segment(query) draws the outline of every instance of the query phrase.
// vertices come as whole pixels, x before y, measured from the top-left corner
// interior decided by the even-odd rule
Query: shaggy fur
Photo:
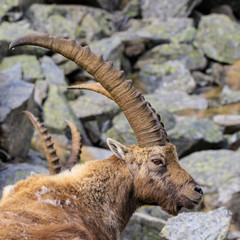
[[[165,147],[159,147],[141,148],[134,146],[124,149],[125,160],[113,156],[108,159],[92,161],[82,165],[77,165],[70,171],[65,171],[57,175],[52,176],[44,175],[31,177],[16,184],[12,192],[0,202],[0,239],[8,240],[19,239],[31,239],[38,240],[42,239],[107,240],[117,239],[136,209],[144,204],[153,204],[162,206],[163,209],[171,214],[176,215],[181,206],[189,208],[194,208],[194,203],[185,197],[190,195],[195,198],[199,197],[193,189],[196,184],[190,175],[181,168],[178,162],[176,155],[175,148],[172,144],[168,143]],[[151,160],[160,156],[165,165],[160,166],[153,164]]]

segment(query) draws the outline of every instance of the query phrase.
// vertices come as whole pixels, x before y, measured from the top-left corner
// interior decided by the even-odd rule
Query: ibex
[[[104,61],[101,54],[97,55],[92,52],[89,47],[81,47],[75,41],[46,35],[28,35],[13,42],[9,48],[25,45],[34,45],[43,47],[59,53],[78,64],[95,78],[98,83],[92,89],[104,94],[116,102],[124,113],[136,136],[138,146],[127,147],[112,139],[107,139],[108,145],[114,155],[107,159],[91,161],[87,163],[75,165],[71,170],[67,170],[55,175],[35,176],[17,183],[8,198],[0,204],[0,233],[1,239],[59,239],[110,240],[117,239],[136,209],[146,204],[159,206],[169,214],[177,215],[181,208],[192,209],[201,202],[203,195],[202,190],[191,176],[179,164],[175,146],[170,143],[160,117],[144,98],[141,93],[134,88],[131,81],[125,79],[123,71],[119,71],[112,67],[112,63]]]

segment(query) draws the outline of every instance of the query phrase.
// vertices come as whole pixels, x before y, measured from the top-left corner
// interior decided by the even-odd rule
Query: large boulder
[[[141,8],[143,17],[146,18],[156,17],[162,20],[164,20],[175,17],[186,17],[190,15],[194,7],[199,4],[202,0],[196,0],[192,1],[190,0],[180,0],[176,1],[174,0],[142,0],[141,3]]]
[[[197,119],[193,117],[178,117],[176,123],[175,127],[168,131],[168,135],[171,142],[176,145],[178,154],[180,157],[187,154],[191,152],[197,151],[205,149],[216,148],[220,148],[223,141],[223,134],[220,127],[212,121],[208,119]]]
[[[240,102],[240,90],[236,90],[236,91],[231,89],[226,85],[225,87],[224,85],[221,95],[220,100],[221,104],[228,104]]]
[[[184,213],[178,215],[178,216],[170,218],[167,222],[166,226],[162,230],[160,236],[161,236],[168,240],[179,240],[188,239],[201,240],[205,239],[212,240],[224,240],[229,230],[232,213],[223,207],[218,209],[204,213],[200,212]]]
[[[231,200],[234,194],[240,191],[240,151],[222,150],[207,150],[190,154],[181,160],[181,164],[194,178],[197,182],[203,186],[203,190],[205,195],[204,200],[206,207],[213,208],[221,206]]]
[[[229,63],[233,63],[235,60],[240,58],[240,28],[238,24],[234,22],[228,17],[224,15],[216,14],[206,16],[202,17],[197,33],[194,43],[196,47],[201,49],[208,57],[220,62]]]
[[[146,87],[147,92],[152,92],[157,89],[155,88],[160,88],[165,89],[170,91],[174,90],[185,91],[189,93],[193,91],[195,87],[195,82],[190,73],[182,63],[178,61],[167,61],[167,62],[160,64],[147,64],[143,66],[139,73],[139,78],[143,83]]]
[[[15,56],[5,57],[2,62],[0,66],[0,71],[3,70],[10,68],[19,63],[21,63],[23,71],[23,79],[26,81],[34,82],[35,80],[43,77],[41,70],[40,65],[36,57],[37,56],[31,55],[17,55],[19,56]]]
[[[144,65],[149,64],[160,64],[165,62],[169,60],[177,60],[184,64],[187,69],[191,70],[202,69],[206,66],[207,62],[201,50],[197,49],[195,49],[192,45],[188,44],[171,43],[169,44],[162,44],[155,47],[141,56],[138,61],[136,65],[136,67],[141,69]]]
[[[189,18],[171,18],[166,21],[162,21],[156,18],[152,19],[147,19],[130,21],[129,25],[129,31],[135,31],[137,35],[141,38],[144,38],[151,41],[159,43],[166,42],[190,42],[194,39],[196,32],[196,30],[193,25],[193,20]]]
[[[35,106],[33,98],[34,85],[22,81],[22,68],[20,64],[19,64],[11,68],[0,73],[0,93],[0,126],[1,130],[0,145],[1,148],[8,152],[11,157],[19,157],[24,158],[27,153],[29,148],[30,142],[33,132],[33,127],[31,123],[27,118],[22,112],[22,111],[26,110],[35,113]]]
[[[163,109],[165,109],[171,112],[176,112],[181,111],[187,109],[194,109],[198,110],[207,109],[208,105],[208,103],[206,99],[201,96],[195,95],[189,95],[184,91],[175,90],[169,91],[164,89],[158,88],[155,92],[151,94],[145,95],[146,100],[149,101],[156,111],[158,112]]]

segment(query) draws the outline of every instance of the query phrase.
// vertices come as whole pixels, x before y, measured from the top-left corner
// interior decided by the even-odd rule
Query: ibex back
[[[133,146],[127,147],[112,139],[107,140],[109,147],[114,155],[108,159],[92,161],[81,165],[77,165],[71,169],[52,176],[36,176],[19,182],[14,186],[13,191],[7,198],[0,203],[0,235],[2,239],[85,239],[97,240],[117,239],[136,209],[145,204],[157,205],[170,214],[177,215],[181,208],[193,209],[202,199],[202,190],[193,179],[179,164],[175,146],[168,141],[166,132],[159,116],[150,105],[144,99],[141,93],[133,87],[131,81],[124,78],[123,72],[113,68],[111,62],[104,62],[101,55],[96,55],[87,47],[81,47],[74,41],[46,35],[29,35],[15,41],[10,48],[27,44],[41,46],[55,51],[72,60],[95,77],[99,83],[90,88],[105,95],[115,101],[123,111],[135,133],[139,146]],[[80,85],[73,88],[82,88]]]

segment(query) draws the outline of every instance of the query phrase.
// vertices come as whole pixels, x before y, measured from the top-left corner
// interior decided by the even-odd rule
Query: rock
[[[208,105],[208,103],[206,99],[200,96],[194,95],[188,95],[186,92],[182,91],[174,90],[170,91],[163,89],[158,88],[155,92],[151,94],[145,95],[145,99],[150,102],[153,107],[157,112],[162,109],[166,109],[167,111],[174,112],[181,111],[185,109],[197,109],[195,110],[207,109]]]
[[[112,127],[106,133],[103,137],[104,138],[108,138],[106,137],[112,138],[126,145],[133,145],[133,144],[137,145],[137,142],[134,134],[133,131],[124,114],[122,112],[113,118]],[[158,111],[155,107],[151,104],[155,109],[158,113],[159,111],[166,130],[168,130],[174,126],[175,124],[175,119],[173,115],[169,112],[165,110]]]
[[[26,110],[35,113],[35,105],[33,99],[34,85],[25,82],[21,80],[22,70],[21,65],[19,64],[11,68],[0,73],[0,82],[1,80],[0,89],[0,125],[1,131],[0,144],[1,148],[8,152],[11,157],[19,157],[24,158],[27,153],[29,148],[30,142],[33,132],[33,128],[31,123],[23,113],[22,115],[22,111]]]
[[[90,146],[83,146],[82,150],[81,157],[80,157],[83,162],[91,160],[98,159],[103,160],[101,159],[106,159],[113,155],[113,153],[109,150],[101,148]]]
[[[197,33],[194,43],[196,47],[201,49],[208,57],[220,62],[232,64],[235,60],[240,58],[240,29],[239,25],[226,16],[217,14],[212,14],[207,16],[202,17]]]
[[[109,37],[115,29],[115,26],[113,22],[113,18],[111,14],[104,10],[78,5],[55,5],[37,4],[33,4],[27,12],[27,16],[31,21],[33,23],[33,27],[39,31],[44,32],[55,35],[61,35],[67,37],[69,37],[83,41],[90,41],[99,39],[105,37]]]
[[[177,61],[168,61],[162,64],[147,64],[140,70],[139,75],[139,79],[145,84],[147,92],[152,92],[157,88],[161,88],[170,91],[174,90],[185,91],[189,93],[193,91],[195,87],[195,83],[190,73],[181,62]]]
[[[176,145],[178,154],[181,157],[192,152],[207,149],[220,147],[223,140],[223,135],[221,130],[219,126],[210,120],[208,119],[203,119],[199,120],[193,117],[178,117],[175,127],[168,131],[168,135],[171,142]]]
[[[228,133],[230,134],[240,130],[240,115],[230,115],[218,114],[220,115],[216,115],[213,117],[213,121],[217,124],[223,127],[224,127],[224,133]]]
[[[133,215],[124,231],[122,233],[120,239],[123,240],[130,240],[134,239],[139,240],[149,240],[147,239],[156,240],[154,239],[159,240],[163,239],[159,237],[159,233],[163,227],[165,222],[165,221],[162,220],[158,218],[150,216],[146,214],[137,212]]]
[[[193,48],[193,46],[188,44],[171,43],[169,44],[162,44],[157,46],[153,48],[142,56],[139,59],[137,63],[137,67],[141,69],[144,65],[149,64],[160,64],[165,62],[169,60],[177,60],[184,64],[187,69],[192,70],[201,69],[205,68],[205,67],[207,63],[206,59],[201,51],[197,49]]]
[[[218,6],[212,9],[211,8],[211,13],[222,14],[223,14],[229,17],[232,21],[236,21],[237,22],[236,16],[235,18],[232,8],[228,5],[224,4],[219,6]]]
[[[229,66],[225,66],[224,68],[226,76],[226,82],[231,89],[234,90],[240,90],[240,80],[239,82],[240,76],[240,60],[236,60],[233,65]]]
[[[37,80],[35,84],[34,99],[34,100],[38,105],[41,109],[44,100],[47,98],[48,85],[47,81],[43,80]]]
[[[2,62],[0,66],[0,71],[3,70],[10,68],[19,63],[21,63],[23,71],[23,77],[25,81],[31,82],[35,82],[37,78],[43,78],[41,70],[40,65],[35,55],[18,55],[20,56],[15,56],[5,57]]]
[[[203,186],[204,198],[205,205],[209,206],[209,208],[215,208],[221,206],[227,202],[232,199],[233,194],[240,191],[240,152],[236,151],[226,150],[209,150],[205,151],[202,151],[190,154],[182,159],[181,162],[182,167],[191,174],[196,181]]]
[[[186,17],[190,15],[195,6],[196,6],[203,0],[193,0],[195,1],[185,0],[178,1],[172,0],[142,0],[141,4],[142,12],[144,18],[158,18],[162,20],[164,20],[175,17]]]
[[[154,18],[155,19],[145,19],[141,21],[130,21],[130,26],[129,31],[136,31],[136,33],[140,38],[144,38],[152,41],[157,43],[168,42],[175,42],[173,43],[180,42],[191,42],[195,36],[196,32],[196,30],[193,26],[193,21],[192,19],[184,18],[172,18],[164,22]]]
[[[18,7],[18,2],[20,1],[16,0],[2,0],[0,3],[0,21],[2,20],[4,16],[6,16],[11,9]]]
[[[97,93],[90,91],[85,91],[84,95],[79,97],[75,100],[74,101],[70,101],[70,105],[76,115],[79,119],[88,120],[90,120],[102,115],[109,116],[107,117],[112,117],[117,114],[120,110],[116,103],[112,101],[106,97],[98,93]]]
[[[128,19],[132,18],[136,18],[140,16],[140,1],[142,0],[132,0],[130,1],[129,1],[127,5],[125,7],[122,12],[124,17],[127,17]]]
[[[98,41],[92,42],[90,45],[91,50],[95,53],[99,53],[103,54],[104,61],[105,60],[114,62],[113,63],[115,68],[120,69],[121,63],[121,57],[123,50],[123,46],[120,39],[117,37],[114,36],[110,38],[105,38]]]
[[[166,226],[162,230],[160,235],[164,237],[169,240],[177,240],[188,239],[201,240],[205,239],[212,240],[224,240],[229,230],[232,213],[223,207],[218,209],[204,213],[199,212],[185,213],[179,214],[178,216],[170,218],[167,222]]]
[[[14,49],[14,51],[10,51],[9,48],[9,44],[13,41],[22,36],[24,32],[25,35],[29,34],[36,33],[33,29],[31,29],[30,23],[24,20],[23,21],[15,22],[14,23],[4,22],[0,25],[0,59],[9,53],[10,54],[22,54],[20,53],[27,54],[40,55],[44,55],[48,50],[41,48],[34,47],[30,46],[25,46],[18,48]]]
[[[192,75],[197,85],[201,87],[210,86],[212,86],[214,82],[214,78],[211,76],[203,73],[199,71],[196,71],[192,72]]]
[[[239,148],[240,144],[240,131],[239,131],[235,133],[230,135],[225,135],[226,138],[228,142],[229,149],[233,150],[237,150]]]
[[[26,163],[16,163],[14,164],[8,164],[6,169],[2,171],[1,170],[0,179],[0,196],[1,198],[3,188],[8,185],[13,185],[18,181],[24,179],[25,179],[30,176],[32,172],[39,174],[48,174],[49,172],[47,168],[38,165],[34,165]]]
[[[228,104],[235,103],[240,101],[240,90],[238,91],[231,90],[227,85],[223,88],[220,99],[221,104]]]
[[[61,92],[58,88],[57,86],[51,85],[49,87],[48,97],[45,102],[43,107],[44,111],[44,123],[47,128],[48,128],[49,132],[54,133],[61,134],[65,134],[65,132],[69,130],[65,121],[66,120],[68,120],[74,123],[78,128],[82,135],[85,142],[85,143],[89,143],[89,141],[87,137],[83,127],[81,123],[76,116],[69,105],[67,100],[65,96]]]
[[[62,70],[58,67],[50,57],[46,56],[45,56],[40,60],[41,64],[41,67],[45,80],[48,84],[58,86],[59,90],[63,91],[62,92],[66,91],[67,87],[67,83],[66,83],[64,74]]]

